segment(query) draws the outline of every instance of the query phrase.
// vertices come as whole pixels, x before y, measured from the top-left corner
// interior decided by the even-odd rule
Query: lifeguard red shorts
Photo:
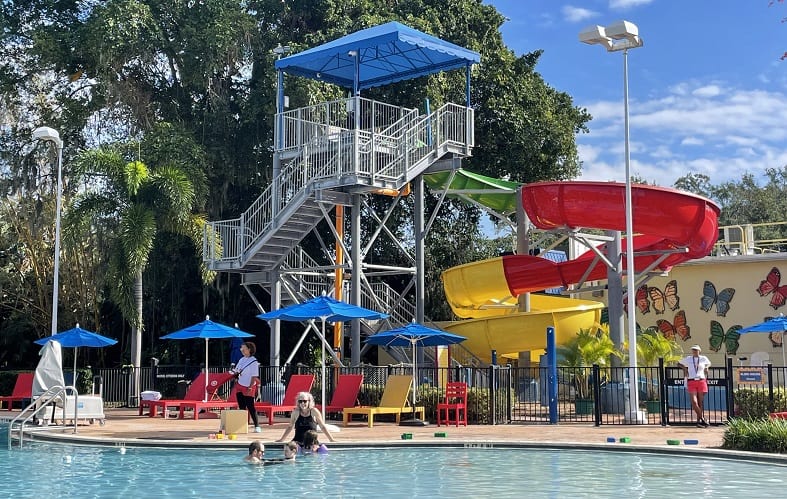
[[[687,389],[689,393],[707,393],[708,389],[707,380],[703,379],[696,380],[694,379],[689,379]]]

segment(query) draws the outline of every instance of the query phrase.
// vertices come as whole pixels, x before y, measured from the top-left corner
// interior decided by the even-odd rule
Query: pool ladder
[[[78,402],[77,404],[78,393],[74,386],[63,386],[55,385],[47,390],[35,399],[16,416],[10,423],[8,427],[8,450],[12,448],[12,438],[15,427],[17,427],[19,443],[21,449],[23,442],[25,425],[50,405],[59,399],[63,402],[63,406],[66,407],[65,398],[67,394],[73,393],[74,397],[74,407],[73,432],[77,434]],[[54,408],[51,416],[54,417]]]

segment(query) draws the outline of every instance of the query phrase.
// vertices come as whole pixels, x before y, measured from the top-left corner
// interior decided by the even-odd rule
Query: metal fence
[[[661,364],[655,367],[638,367],[636,381],[640,405],[635,412],[631,406],[629,367],[604,367],[558,368],[556,382],[557,422],[605,425],[639,424],[654,425],[694,424],[696,419],[684,386],[683,371],[679,368]],[[468,383],[468,420],[469,424],[550,423],[547,367],[519,368],[507,366],[492,367],[418,368],[416,376],[417,396],[416,404],[425,407],[427,420],[436,421],[436,405],[445,398],[444,386],[449,380]],[[787,411],[787,368],[769,365],[761,367],[733,366],[730,358],[725,366],[711,367],[708,380],[709,392],[705,398],[705,419],[712,424],[724,424],[730,417],[765,418],[770,412]],[[364,381],[356,402],[362,405],[378,404],[388,376],[413,374],[411,365],[390,366],[328,367],[326,371],[326,398],[330,401],[339,374],[364,374]],[[199,367],[179,365],[141,367],[141,389],[160,391],[165,398],[182,398],[189,382],[199,374]],[[321,376],[319,367],[296,365],[285,368],[261,367],[261,399],[279,403],[291,374],[315,374],[312,390],[316,401],[321,404]],[[128,368],[94,370],[94,392],[101,393],[107,406],[133,406],[137,402],[130,395],[132,370]],[[211,366],[210,372],[225,372],[230,366]],[[228,397],[231,387],[228,383],[218,393]]]

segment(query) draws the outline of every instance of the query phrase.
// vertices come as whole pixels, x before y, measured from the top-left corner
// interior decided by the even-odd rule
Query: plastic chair
[[[0,410],[7,401],[8,405],[7,410],[11,411],[15,402],[20,401],[24,407],[24,401],[32,399],[32,388],[34,376],[34,373],[31,372],[27,373],[18,373],[13,390],[11,395],[7,396],[0,396]]]
[[[353,415],[358,414],[367,416],[368,420],[368,427],[372,429],[375,415],[382,414],[394,414],[398,425],[402,412],[408,413],[412,412],[414,416],[419,415],[423,420],[425,411],[423,406],[410,407],[407,398],[412,385],[412,377],[404,375],[393,375],[388,377],[379,406],[360,406],[343,408],[343,426],[347,426],[351,420]]]
[[[323,410],[322,405],[317,405],[318,409],[322,410],[324,414],[343,412],[344,409],[356,406],[356,403],[361,386],[363,382],[363,374],[344,374],[339,375],[336,387],[329,403]]]
[[[449,382],[446,386],[446,392],[445,401],[437,404],[437,425],[440,426],[442,421],[448,426],[454,421],[457,427],[461,424],[467,427],[467,384],[463,382]],[[450,410],[455,411],[455,420],[450,419]],[[443,410],[445,413],[445,420],[442,419]]]
[[[273,425],[273,417],[275,413],[280,413],[284,412],[289,414],[296,408],[297,404],[296,398],[299,392],[310,392],[315,379],[314,374],[306,374],[304,375],[292,375],[289,380],[285,390],[284,396],[281,404],[272,404],[268,402],[256,402],[254,405],[257,412],[264,414],[268,417],[269,425]]]

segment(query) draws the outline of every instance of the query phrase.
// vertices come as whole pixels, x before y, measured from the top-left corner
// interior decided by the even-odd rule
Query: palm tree
[[[666,337],[658,330],[654,328],[649,328],[638,334],[636,347],[637,355],[637,361],[639,366],[646,368],[645,375],[647,390],[646,389],[647,400],[658,400],[659,396],[658,387],[653,381],[652,369],[657,366],[660,358],[663,358],[665,364],[671,364],[680,360],[683,356],[683,350],[680,344],[673,338]],[[628,343],[624,343],[624,350],[625,354],[624,361],[627,361]]]
[[[573,376],[577,400],[589,400],[591,396],[589,378],[589,370],[595,363],[602,367],[609,364],[612,356],[619,357],[623,354],[618,350],[609,335],[608,327],[596,328],[581,329],[574,338],[557,348],[557,354],[561,360],[558,362],[561,366],[573,368]]]
[[[75,163],[75,175],[88,177],[91,188],[76,197],[64,221],[71,238],[95,230],[106,241],[107,259],[106,281],[109,285],[110,296],[132,328],[131,345],[131,363],[134,367],[134,382],[130,393],[139,398],[139,369],[141,365],[143,321],[143,273],[159,233],[169,232],[186,236],[192,240],[198,252],[202,251],[201,236],[205,219],[191,213],[195,203],[195,190],[192,178],[199,180],[199,174],[170,164],[150,168],[139,160],[128,161],[123,152],[137,149],[119,146],[109,146],[83,152]],[[207,280],[210,276],[203,268],[203,279]]]

